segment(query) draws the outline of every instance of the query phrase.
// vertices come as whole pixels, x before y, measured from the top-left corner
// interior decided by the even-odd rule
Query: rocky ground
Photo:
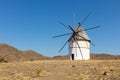
[[[82,61],[78,61],[60,60],[41,60],[37,61],[30,61],[20,62],[4,63],[0,63],[0,80],[120,80],[120,60],[94,60]]]

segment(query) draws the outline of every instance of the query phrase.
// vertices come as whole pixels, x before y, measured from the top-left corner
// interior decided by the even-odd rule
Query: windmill
[[[89,60],[90,58],[90,42],[93,46],[94,45],[91,41],[89,37],[88,36],[85,31],[93,29],[100,27],[101,26],[97,26],[85,29],[82,28],[82,24],[83,24],[90,14],[90,12],[83,20],[80,24],[79,22],[78,25],[74,30],[70,25],[67,26],[64,24],[60,22],[58,22],[68,29],[72,31],[71,33],[61,34],[62,35],[53,36],[53,38],[62,37],[62,36],[71,35],[70,37],[65,43],[59,51],[60,53],[68,42],[69,44],[69,59],[72,60]]]

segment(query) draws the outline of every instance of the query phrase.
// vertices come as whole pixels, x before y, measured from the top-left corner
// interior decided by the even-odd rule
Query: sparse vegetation
[[[34,61],[34,59],[30,59],[30,61]]]
[[[37,76],[40,76],[40,74],[42,71],[43,70],[39,67],[35,69]]]
[[[4,57],[0,56],[0,62],[7,62],[7,61]]]
[[[0,80],[33,80],[120,80],[120,60],[99,60],[79,61],[60,60],[44,60],[46,61],[39,60],[41,61],[36,61],[30,62],[32,61],[20,62],[16,62],[4,64],[5,63],[0,64]]]

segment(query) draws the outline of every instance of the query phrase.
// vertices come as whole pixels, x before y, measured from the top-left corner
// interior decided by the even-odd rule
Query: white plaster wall
[[[69,52],[70,60],[72,60],[71,55],[72,54],[74,54],[74,59],[77,60],[89,60],[90,58],[90,43],[87,41],[73,41],[75,42],[70,42],[69,45]],[[79,46],[77,44],[78,42]],[[79,47],[80,47],[80,48],[79,49]]]

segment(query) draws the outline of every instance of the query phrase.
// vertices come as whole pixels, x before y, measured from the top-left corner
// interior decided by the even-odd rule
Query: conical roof
[[[75,32],[78,32],[74,35],[76,36],[72,35],[69,40],[69,41],[74,40],[74,38],[78,40],[81,40],[90,41],[90,39],[86,33],[83,29],[81,25],[80,24],[75,28]]]

